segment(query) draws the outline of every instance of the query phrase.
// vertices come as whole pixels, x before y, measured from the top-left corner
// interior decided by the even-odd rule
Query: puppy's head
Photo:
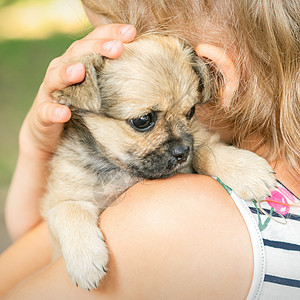
[[[195,105],[200,102],[208,100],[211,94],[211,84],[208,69],[203,61],[194,53],[193,49],[182,41],[174,37],[163,37],[151,35],[140,39],[130,44],[124,45],[124,50],[120,58],[111,61],[98,56],[88,56],[83,59],[87,72],[85,82],[58,92],[54,96],[59,102],[67,104],[74,108],[74,113],[79,113],[101,149],[112,162],[133,176],[150,179],[167,177],[175,173],[190,162],[193,148],[193,137],[192,124],[195,111]]]

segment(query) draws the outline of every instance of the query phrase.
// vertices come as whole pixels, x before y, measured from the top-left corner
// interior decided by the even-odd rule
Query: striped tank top
[[[296,300],[300,299],[300,212],[299,199],[280,182],[275,190],[271,191],[271,196],[266,198],[259,204],[253,201],[245,201],[241,199],[228,187],[223,183],[217,180],[224,186],[231,196],[244,219],[249,231],[253,248],[254,260],[254,271],[251,288],[246,300]]]

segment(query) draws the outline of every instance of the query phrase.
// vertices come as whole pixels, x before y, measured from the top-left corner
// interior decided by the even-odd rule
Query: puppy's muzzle
[[[176,160],[178,164],[181,164],[185,162],[188,158],[190,151],[190,147],[180,144],[176,144],[172,146],[170,150],[171,153]]]
[[[131,160],[130,164],[127,164],[127,170],[134,176],[141,178],[149,179],[153,179],[166,178],[175,174],[183,168],[188,165],[191,160],[192,152],[193,152],[192,137],[187,134],[185,140],[179,139],[173,140],[169,140],[156,149],[151,152],[147,153],[145,156],[138,159],[134,158]]]

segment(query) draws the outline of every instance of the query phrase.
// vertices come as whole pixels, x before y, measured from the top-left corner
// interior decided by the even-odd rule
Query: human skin
[[[139,183],[128,191],[116,204],[106,210],[101,216],[99,225],[105,236],[110,252],[110,263],[108,273],[98,290],[90,292],[77,288],[69,279],[62,258],[48,267],[51,255],[50,241],[46,226],[40,219],[37,203],[31,203],[43,190],[25,196],[23,191],[29,188],[25,185],[19,189],[14,189],[10,199],[19,199],[23,202],[11,202],[8,208],[9,228],[15,238],[21,237],[0,259],[0,274],[6,276],[0,280],[1,289],[3,293],[30,274],[36,273],[20,285],[9,292],[3,299],[182,299],[245,299],[250,286],[253,269],[253,255],[249,235],[245,224],[232,200],[221,185],[211,178],[198,175],[178,175],[169,179],[150,182]],[[72,83],[72,80],[66,80],[67,66],[60,60],[55,60],[46,75],[46,84],[42,85],[38,97],[37,106],[41,107],[40,113],[46,112],[49,102],[41,102],[49,96],[50,91]],[[40,168],[49,158],[40,155],[40,150],[31,157],[27,145],[21,154],[13,185],[19,187],[28,163],[29,158],[36,162],[31,171],[36,175],[35,187],[40,187],[48,170]],[[299,193],[296,178],[290,175],[288,166],[279,160],[273,165],[279,179],[295,193]],[[84,42],[84,51],[104,48],[93,47],[97,44],[95,39],[90,39]],[[79,53],[78,43],[67,54],[67,58]],[[23,211],[28,204],[32,209],[27,210],[33,214],[24,218]],[[269,150],[264,147],[259,154],[266,157]],[[244,148],[255,149],[255,145],[245,142]],[[45,113],[44,122],[52,118]],[[61,80],[57,83],[57,74],[61,74]],[[119,49],[115,57],[121,54],[121,43]],[[39,256],[40,260],[27,260]],[[45,269],[35,272],[46,265]],[[16,216],[16,208],[20,214]],[[18,265],[23,274],[18,270]],[[59,132],[56,127],[54,131]],[[15,224],[16,219],[20,221]]]
[[[68,107],[61,105],[52,102],[52,92],[83,80],[85,76],[84,66],[80,64],[71,65],[69,62],[73,59],[82,55],[92,52],[112,58],[116,58],[121,55],[123,47],[123,42],[131,42],[135,36],[136,31],[134,27],[129,25],[115,24],[111,25],[103,25],[98,27],[83,39],[74,42],[63,55],[53,60],[48,67],[45,77],[41,85],[36,98],[32,106],[23,123],[19,137],[19,154],[17,164],[11,184],[6,203],[5,211],[7,227],[11,237],[15,240],[19,238],[25,233],[39,223],[41,220],[39,209],[39,201],[43,194],[46,183],[48,171],[48,163],[63,130],[63,124],[71,118],[71,113]]]
[[[215,180],[206,176],[196,175],[178,175],[167,180],[147,181],[135,185],[101,215],[99,224],[109,246],[110,258],[107,275],[97,290],[90,292],[75,287],[66,273],[64,262],[61,258],[14,289],[2,299],[54,299],[245,299],[250,286],[253,269],[253,258],[249,234],[242,218],[232,200],[223,187]],[[46,243],[43,251],[38,251],[48,258],[50,245]],[[30,247],[33,253],[37,251],[24,240],[25,248]],[[47,235],[44,228],[36,237]]]

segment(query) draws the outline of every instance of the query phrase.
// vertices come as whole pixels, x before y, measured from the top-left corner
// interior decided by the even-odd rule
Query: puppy
[[[166,178],[178,172],[194,172],[211,175],[218,177],[244,199],[260,199],[269,193],[269,187],[276,185],[271,169],[265,160],[250,152],[221,144],[217,136],[207,132],[194,115],[196,105],[209,100],[214,90],[214,81],[207,65],[198,57],[190,46],[175,37],[166,36],[148,35],[124,46],[124,50],[120,58],[111,60],[95,55],[90,55],[80,58],[86,68],[86,77],[83,82],[53,93],[57,102],[71,106],[72,118],[66,125],[62,139],[51,162],[51,172],[48,183],[48,188],[42,202],[42,214],[47,222],[54,239],[58,243],[70,277],[76,285],[86,289],[96,288],[106,272],[108,253],[103,236],[97,225],[99,214],[122,193],[134,184],[144,179]]]

